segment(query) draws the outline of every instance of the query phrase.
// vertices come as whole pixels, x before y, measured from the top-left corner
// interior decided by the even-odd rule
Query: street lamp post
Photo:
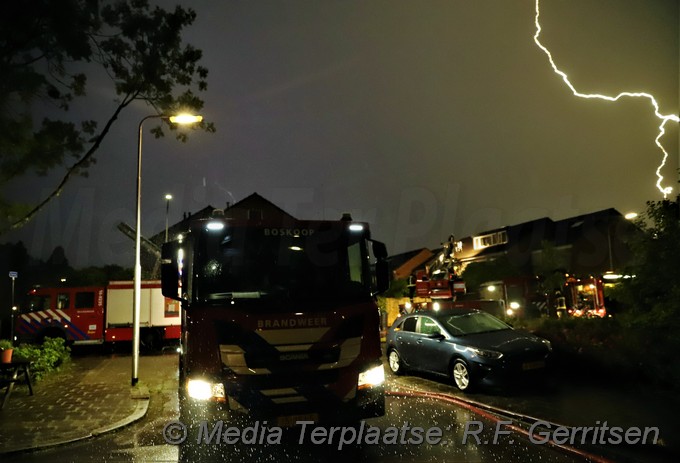
[[[10,324],[11,322],[10,329],[10,339],[13,344],[14,341],[14,315],[17,308],[15,305],[15,281],[18,276],[18,272],[14,271],[10,271],[8,276],[12,279],[11,288],[11,315]]]
[[[143,123],[147,120],[153,118],[158,118],[168,120],[173,123],[182,124],[190,124],[202,121],[202,117],[186,114],[182,114],[175,116],[169,116],[157,114],[144,117],[139,123],[138,132],[137,167],[136,198],[136,221],[135,244],[135,260],[134,273],[133,306],[132,372],[131,383],[133,387],[138,383],[139,356],[139,345],[141,301],[141,178],[142,156],[142,145]]]
[[[12,305],[11,310],[11,334],[10,339],[13,344],[15,341],[15,327],[14,329],[15,321],[15,315],[18,309],[17,305]]]
[[[170,200],[172,199],[172,195],[171,194],[167,194],[165,195],[166,203],[165,226],[165,240],[163,241],[167,242],[168,240],[168,220],[169,210]]]

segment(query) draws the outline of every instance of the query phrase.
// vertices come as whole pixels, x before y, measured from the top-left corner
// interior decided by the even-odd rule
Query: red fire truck
[[[579,317],[605,317],[607,314],[604,301],[604,286],[601,278],[590,276],[586,278],[579,278],[572,276],[568,276],[565,284],[563,302],[557,309],[563,311],[572,316]]]
[[[21,341],[40,341],[46,337],[59,337],[77,344],[97,344],[132,340],[133,281],[115,281],[104,287],[79,287],[35,288],[29,293],[28,304],[16,321],[16,333]],[[160,281],[143,281],[141,288],[140,339],[146,346],[157,346],[164,340],[179,339],[180,331],[180,303],[162,296]]]
[[[206,413],[216,417],[268,419],[269,426],[291,426],[303,420],[316,422],[353,420],[384,415],[384,375],[381,357],[379,312],[375,299],[376,294],[387,289],[389,277],[385,244],[371,240],[368,225],[352,221],[347,215],[341,221],[304,221],[288,218],[274,221],[226,219],[218,214],[212,218],[196,221],[182,239],[164,244],[162,252],[162,274],[163,294],[182,303],[182,329],[180,363],[180,414],[185,423],[194,422]]]
[[[603,317],[607,315],[604,300],[604,286],[601,278],[591,276],[584,278],[579,278],[568,274],[561,291],[547,292],[541,287],[539,279],[535,277],[512,277],[497,281],[483,283],[479,288],[479,300],[458,300],[453,303],[454,307],[476,308],[488,311],[501,318],[516,318],[546,316]]]
[[[450,235],[447,241],[443,243],[443,248],[436,258],[424,269],[418,270],[415,274],[410,277],[412,283],[411,288],[411,298],[416,297],[422,300],[426,299],[428,303],[431,302],[452,301],[466,294],[466,288],[464,280],[460,276],[460,263],[455,254],[462,248],[462,244],[456,241],[453,235]]]
[[[511,277],[503,280],[488,282],[480,285],[478,293],[466,295],[464,291],[464,282],[460,279],[455,279],[449,287],[453,289],[454,298],[441,297],[446,291],[431,290],[432,284],[438,280],[430,280],[430,286],[422,285],[427,290],[415,291],[418,298],[409,303],[413,310],[438,310],[446,308],[472,308],[485,311],[502,319],[510,319],[537,316],[545,310],[546,298],[538,291],[536,278],[528,277]],[[456,296],[456,285],[462,288],[458,293],[460,297]],[[418,276],[417,285],[420,278]]]
[[[430,272],[423,270],[416,271],[415,284],[415,296],[422,298],[429,298],[433,300],[454,300],[458,297],[464,295],[466,291],[465,282],[452,270],[445,268],[439,268]]]
[[[480,299],[484,301],[492,301],[498,304],[498,309],[502,315],[502,318],[535,318],[543,315],[547,315],[547,299],[545,293],[540,285],[540,281],[537,277],[531,276],[520,276],[516,277],[509,277],[496,281],[487,282],[480,285],[478,291]]]

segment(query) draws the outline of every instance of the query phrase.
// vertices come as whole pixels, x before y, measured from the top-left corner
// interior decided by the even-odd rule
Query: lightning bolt
[[[575,96],[587,99],[599,99],[611,102],[615,102],[622,98],[645,98],[650,102],[654,110],[654,114],[660,121],[658,128],[658,134],[654,142],[663,154],[662,160],[656,171],[656,175],[657,179],[656,186],[665,198],[671,193],[672,187],[663,187],[662,183],[664,179],[661,173],[661,171],[666,164],[669,154],[661,143],[661,139],[666,132],[665,127],[669,121],[680,122],[678,115],[669,114],[667,115],[661,114],[657,100],[651,94],[643,92],[621,92],[615,96],[581,93],[574,87],[566,73],[559,69],[555,63],[551,53],[539,40],[541,29],[539,21],[540,11],[540,0],[535,0],[535,23],[536,31],[533,38],[536,44],[546,55],[554,72],[559,75]]]

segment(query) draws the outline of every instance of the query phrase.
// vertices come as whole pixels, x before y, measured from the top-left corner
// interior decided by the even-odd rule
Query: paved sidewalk
[[[148,408],[149,394],[144,386],[130,387],[131,358],[126,356],[112,358],[88,357],[75,358],[71,365],[57,375],[33,385],[34,396],[29,396],[27,386],[16,386],[5,408],[0,411],[0,454],[47,447],[89,438],[126,425],[138,420],[144,416]]]

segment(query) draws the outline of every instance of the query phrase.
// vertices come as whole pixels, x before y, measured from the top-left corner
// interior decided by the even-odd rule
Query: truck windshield
[[[328,297],[335,299],[361,298],[369,296],[370,281],[366,256],[366,248],[363,232],[352,232],[340,224],[330,224],[310,228],[305,226],[286,228],[248,227],[225,227],[219,230],[204,229],[199,232],[195,248],[194,286],[196,298],[206,302],[242,299],[253,299],[268,298],[301,300]]]

